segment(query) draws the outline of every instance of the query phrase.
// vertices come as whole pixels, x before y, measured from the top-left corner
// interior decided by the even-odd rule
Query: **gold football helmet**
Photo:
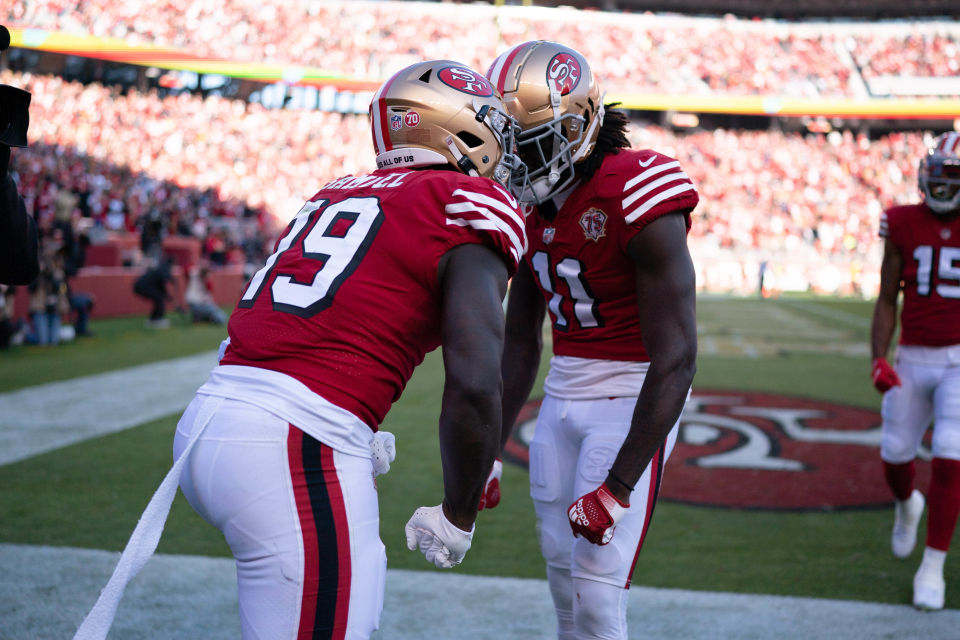
[[[515,137],[519,130],[514,119],[507,115],[499,96],[485,76],[463,64],[448,60],[438,60],[413,64],[396,73],[377,90],[370,104],[371,130],[378,168],[391,167],[418,167],[449,164],[465,174],[492,178],[506,186],[510,184],[512,173],[525,174],[525,169],[518,156],[513,153]]]
[[[924,194],[924,202],[937,214],[950,214],[960,209],[960,132],[949,132],[939,136],[920,162],[918,174],[920,191]]]
[[[508,113],[516,118],[521,130],[518,140],[518,153],[527,166],[527,179],[521,184],[517,175],[513,178],[514,193],[525,203],[540,204],[569,185],[575,179],[573,166],[587,158],[595,145],[604,114],[601,93],[587,61],[580,53],[566,46],[550,41],[530,41],[516,46],[497,57],[486,75],[501,94]]]

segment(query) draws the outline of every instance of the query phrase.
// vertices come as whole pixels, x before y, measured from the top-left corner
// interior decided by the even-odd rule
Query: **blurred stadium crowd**
[[[567,9],[499,7],[484,4],[251,0],[168,0],[150,3],[133,3],[114,0],[48,0],[12,4],[4,18],[5,24],[122,39],[132,44],[151,44],[178,47],[200,55],[239,61],[307,65],[349,76],[380,80],[406,65],[423,59],[452,58],[482,70],[506,47],[531,39],[557,40],[582,52],[592,63],[605,86],[628,92],[768,94],[797,97],[863,97],[870,79],[887,75],[949,78],[960,73],[960,36],[951,24],[873,25],[861,22],[797,24],[729,18],[703,19]]]
[[[450,57],[482,69],[506,47],[531,38],[556,39],[583,51],[610,90],[697,95],[754,95],[857,98],[869,95],[871,79],[897,74],[906,88],[912,79],[951,78],[960,72],[958,30],[936,22],[793,24],[732,18],[702,19],[575,10],[395,2],[252,1],[170,0],[145,5],[109,0],[14,2],[1,18],[7,26],[83,33],[179,47],[199,54],[244,61],[297,63],[356,77],[379,79],[413,60]],[[6,70],[0,81],[32,92],[30,148],[15,151],[14,166],[23,193],[42,230],[50,230],[57,219],[79,222],[90,243],[116,231],[197,236],[204,241],[205,257],[221,253],[228,262],[261,260],[275,233],[322,184],[336,176],[373,170],[368,117],[315,110],[272,109],[240,100],[71,82],[55,75]],[[702,192],[690,239],[702,292],[756,292],[762,270],[768,287],[871,297],[876,293],[881,245],[877,238],[878,216],[890,204],[915,200],[917,163],[931,132],[912,131],[869,137],[867,131],[819,133],[696,128],[678,131],[639,120],[631,131],[635,145],[654,148],[679,159]]]

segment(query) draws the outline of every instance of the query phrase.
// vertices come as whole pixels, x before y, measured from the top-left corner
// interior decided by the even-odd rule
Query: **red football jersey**
[[[900,343],[905,345],[942,346],[960,344],[960,216],[938,216],[924,204],[891,207],[881,217],[880,236],[885,237],[899,249],[903,262],[902,273],[903,303],[901,314],[901,328]]]
[[[676,160],[651,150],[623,150],[608,156],[591,180],[574,188],[552,222],[532,214],[527,220],[527,234],[530,246],[525,258],[545,298],[553,325],[553,354],[586,358],[633,361],[648,361],[639,325],[633,261],[626,252],[627,242],[650,222],[665,214],[680,211],[686,215],[689,230],[691,212],[699,201],[697,191]]]
[[[437,263],[450,248],[467,243],[484,244],[502,256],[512,275],[525,249],[524,220],[513,197],[494,181],[442,170],[402,171],[387,168],[366,176],[348,176],[327,184],[297,213],[264,266],[253,276],[228,323],[230,343],[220,364],[260,367],[288,374],[333,404],[348,410],[376,429],[423,357],[440,344],[441,293]]]

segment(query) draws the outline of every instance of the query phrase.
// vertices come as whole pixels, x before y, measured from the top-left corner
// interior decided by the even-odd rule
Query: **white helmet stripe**
[[[380,154],[392,150],[392,146],[389,134],[389,120],[386,109],[386,102],[382,98],[394,81],[402,71],[393,76],[379,88],[372,99],[370,112],[371,116],[371,126],[375,149],[376,154]]]
[[[950,132],[944,136],[940,146],[940,151],[947,154],[956,154],[957,152],[958,141],[960,141],[960,135],[956,132]]]

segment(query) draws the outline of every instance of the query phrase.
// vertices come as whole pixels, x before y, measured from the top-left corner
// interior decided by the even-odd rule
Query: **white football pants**
[[[886,462],[900,464],[913,460],[923,437],[932,420],[935,426],[932,439],[933,457],[960,460],[960,345],[937,348],[901,346],[897,350],[896,367],[902,386],[892,388],[884,394],[882,404],[883,425],[882,430],[881,457]]]
[[[651,520],[664,467],[676,440],[679,422],[673,427],[665,443],[644,472],[631,495],[629,511],[617,525],[611,543],[601,546],[573,537],[566,511],[576,498],[597,488],[604,480],[629,430],[636,401],[636,397],[575,401],[558,399],[547,395],[541,405],[530,450],[530,484],[538,521],[538,535],[558,619],[558,637],[627,640],[626,617],[627,591],[638,555]]]
[[[382,606],[386,568],[385,549],[379,537],[378,504],[371,459],[348,455],[334,450],[267,411],[241,401],[225,399],[198,440],[181,475],[180,486],[189,503],[206,520],[223,533],[236,559],[241,624],[243,639],[366,638],[378,627]],[[196,416],[210,396],[198,395],[186,410],[177,427],[174,448],[175,459],[194,433]]]

